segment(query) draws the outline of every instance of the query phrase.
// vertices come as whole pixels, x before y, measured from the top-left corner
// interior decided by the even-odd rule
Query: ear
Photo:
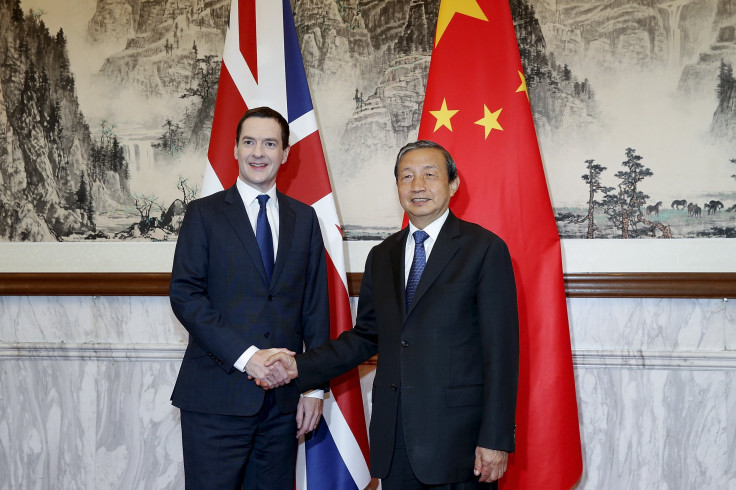
[[[289,153],[291,147],[289,145],[284,151],[284,155],[281,163],[284,164],[287,160]]]
[[[451,183],[450,181],[450,197],[454,196],[460,184],[460,179],[458,175]]]
[[[237,161],[238,158],[237,145],[237,142],[234,147],[234,157]]]

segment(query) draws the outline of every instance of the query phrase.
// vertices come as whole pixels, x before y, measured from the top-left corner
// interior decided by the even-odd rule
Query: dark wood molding
[[[0,277],[0,295],[32,295],[55,296],[59,295],[72,296],[96,295],[105,296],[160,296],[168,294],[170,273],[2,273]]]
[[[736,298],[736,273],[586,273],[584,274],[565,274],[565,289],[568,297],[642,297],[683,298]]]
[[[714,298],[736,298],[736,273],[585,273],[581,274],[564,274],[567,297],[609,297]],[[75,296],[94,295],[117,296],[164,296],[168,294],[170,273],[0,273],[0,295],[16,295]],[[358,296],[363,273],[349,273],[347,278],[350,296]]]

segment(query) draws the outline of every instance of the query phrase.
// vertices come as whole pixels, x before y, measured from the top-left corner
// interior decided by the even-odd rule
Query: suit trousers
[[[403,423],[401,405],[400,400],[396,421],[396,429],[394,449],[390,470],[386,478],[381,479],[381,486],[383,490],[493,490],[497,489],[497,482],[490,483],[480,483],[476,478],[469,481],[435,485],[427,485],[423,484],[418,480],[411,467],[407,451],[403,428]]]
[[[234,416],[186,411],[181,410],[181,422],[186,490],[293,490],[297,449],[295,413],[284,414],[279,411],[273,391],[267,391],[261,410],[254,416]]]

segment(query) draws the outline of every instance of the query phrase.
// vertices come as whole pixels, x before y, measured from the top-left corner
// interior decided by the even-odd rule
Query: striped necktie
[[[270,283],[274,267],[274,255],[272,234],[266,211],[266,204],[269,198],[269,195],[259,195],[257,198],[259,202],[260,208],[257,218],[256,229],[256,239],[258,244],[265,269],[268,281]]]
[[[414,255],[409,274],[406,286],[406,310],[408,311],[412,302],[416,289],[426,264],[426,257],[424,245],[424,241],[430,236],[427,233],[421,230],[417,230],[413,235],[415,243]]]

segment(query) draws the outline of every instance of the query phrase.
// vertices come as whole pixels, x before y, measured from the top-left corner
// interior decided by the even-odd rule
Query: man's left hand
[[[504,451],[493,450],[476,446],[476,457],[474,467],[474,474],[480,477],[478,481],[489,483],[500,479],[506,471],[508,462],[508,453]]]
[[[296,418],[298,433],[297,431],[296,437],[298,438],[316,429],[321,417],[323,408],[323,399],[311,397],[302,396],[299,401],[297,409]]]

